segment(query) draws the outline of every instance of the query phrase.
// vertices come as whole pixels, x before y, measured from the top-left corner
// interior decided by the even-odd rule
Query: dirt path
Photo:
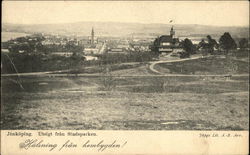
[[[5,74],[1,74],[1,77],[5,77],[20,76],[47,76],[51,75],[52,76],[60,76],[60,74],[65,75],[74,76],[77,74],[71,74],[73,73],[68,74],[66,73],[72,71],[75,69],[69,69],[67,70],[63,70],[51,71],[37,72],[21,73],[17,73]],[[132,65],[141,64],[141,62],[130,62],[126,63],[120,63],[123,65]],[[85,76],[100,75],[98,74],[92,74],[86,73],[84,74],[80,74]],[[88,67],[85,67],[85,69],[88,69],[94,67],[92,66]],[[146,62],[149,63],[153,63],[151,62]],[[64,73],[66,74],[61,74]],[[80,75],[79,73],[78,75]]]
[[[170,60],[156,61],[151,63],[151,65],[149,67],[150,70],[155,73],[160,74],[164,74],[158,71],[159,70],[154,69],[154,67],[156,64],[165,63],[180,62],[189,60],[193,60],[203,58],[210,57],[212,56],[197,56],[195,57],[182,59]]]
[[[194,56],[196,57],[181,59],[169,60],[151,61],[146,63],[150,63],[149,68],[152,72],[157,73],[157,75],[154,74],[150,75],[110,75],[113,77],[233,77],[247,77],[250,75],[248,74],[232,74],[234,75],[223,74],[217,75],[213,74],[207,75],[209,74],[199,75],[194,75],[174,74],[165,74],[153,68],[157,64],[164,63],[168,63],[185,61],[198,59],[210,57],[212,56]],[[73,76],[82,77],[101,77],[105,76],[105,75],[97,73],[92,74],[86,73],[77,74],[67,73],[73,70],[59,70],[57,71],[38,72],[24,73],[5,74],[1,74],[1,77],[12,77],[19,76],[17,77],[34,76],[54,77],[75,77]],[[122,63],[125,64],[140,64],[140,62],[130,62],[128,63]],[[166,57],[170,57],[169,55]]]
[[[5,74],[1,74],[2,77],[19,76],[34,76],[39,75],[50,74],[54,74],[58,73],[67,72],[71,70],[59,70],[57,71],[51,71],[41,72],[37,72],[23,73],[19,73]]]

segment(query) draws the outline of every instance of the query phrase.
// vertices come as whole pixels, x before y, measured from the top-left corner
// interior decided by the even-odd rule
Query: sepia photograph
[[[2,1],[1,57],[1,130],[108,130],[185,131],[249,131],[249,51],[250,47],[249,36],[249,1],[243,1],[102,1]]]

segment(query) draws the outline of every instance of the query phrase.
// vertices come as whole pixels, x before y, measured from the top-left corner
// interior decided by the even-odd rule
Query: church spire
[[[92,26],[91,37],[91,44],[94,44],[94,28]]]
[[[173,37],[174,37],[175,33],[173,26],[172,25],[170,32],[170,36]]]

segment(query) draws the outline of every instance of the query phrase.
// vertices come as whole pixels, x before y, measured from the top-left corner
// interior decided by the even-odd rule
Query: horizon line
[[[135,24],[139,24],[148,25],[152,24],[153,26],[153,24],[164,25],[196,25],[203,26],[220,27],[249,27],[249,25],[229,25],[231,26],[227,25],[217,25],[201,24],[197,24],[191,23],[187,24],[173,23],[175,24],[171,23],[154,23],[138,22],[129,22],[123,21],[125,22],[121,21],[83,21],[67,22],[50,23],[19,23],[3,22],[2,20],[2,25],[5,24],[26,25],[45,25],[62,24],[67,24],[84,23],[118,23]]]

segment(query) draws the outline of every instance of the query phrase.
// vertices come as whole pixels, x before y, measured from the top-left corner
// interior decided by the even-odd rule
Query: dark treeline
[[[216,51],[217,53],[228,54],[230,50],[235,50],[238,46],[240,49],[244,49],[249,48],[249,40],[245,38],[241,38],[237,45],[236,41],[231,37],[230,33],[226,32],[219,38],[219,42],[218,42],[209,35],[207,37],[207,41],[206,41],[203,39],[200,41],[198,45],[194,45],[191,40],[187,38],[183,41],[181,42],[181,46],[185,52],[184,55],[185,53],[184,57],[188,57],[193,54],[194,54],[199,51],[201,51],[206,54],[215,54],[214,52]]]
[[[85,61],[84,57],[79,56],[77,55],[73,55],[69,57],[53,55],[46,55],[39,53],[35,53],[31,54],[27,53],[1,53],[2,68],[1,73],[32,72],[48,71],[59,70],[64,70],[71,69],[75,70],[84,68],[84,66],[89,66],[96,65],[101,66],[111,64],[115,64],[129,62],[143,62],[150,61],[157,56],[153,53],[145,52],[129,52],[127,53],[115,53],[109,54],[111,53],[106,53],[102,55],[100,55],[98,60],[86,61]]]
[[[1,53],[1,61],[2,65],[1,72],[2,74],[7,73],[14,73],[19,72],[17,73],[30,72],[50,71],[59,70],[65,70],[75,68],[84,64],[84,59],[81,57],[73,56],[69,57],[59,56],[56,55],[46,56],[40,53],[33,54],[23,53],[14,53],[16,54],[11,53],[5,54],[7,53]]]
[[[100,55],[99,59],[101,64],[113,64],[117,63],[134,62],[143,62],[152,61],[155,57],[159,56],[155,53],[151,52],[135,51],[132,51],[134,52],[129,52],[125,54],[119,53],[106,53],[102,55]]]

